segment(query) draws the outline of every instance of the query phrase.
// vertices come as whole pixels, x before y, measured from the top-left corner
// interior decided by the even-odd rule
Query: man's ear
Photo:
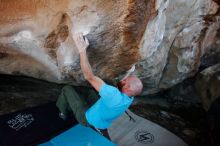
[[[130,84],[126,84],[126,90],[127,88],[130,92],[131,88],[131,85]]]

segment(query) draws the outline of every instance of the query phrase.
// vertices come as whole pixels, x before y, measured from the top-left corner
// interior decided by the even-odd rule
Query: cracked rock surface
[[[171,87],[194,75],[199,69],[202,57],[210,53],[209,49],[218,48],[220,43],[219,34],[219,1],[205,0],[121,0],[114,1],[104,0],[92,0],[88,1],[82,0],[28,0],[12,0],[8,1],[4,0],[0,0],[0,73],[4,74],[19,75],[24,75],[58,83],[70,83],[76,85],[86,85],[85,80],[82,75],[79,64],[79,56],[75,45],[72,38],[74,33],[81,32],[88,37],[91,44],[88,50],[88,56],[95,74],[104,79],[114,82],[122,77],[133,64],[136,64],[136,69],[134,73],[141,78],[145,86],[143,94],[152,94]]]

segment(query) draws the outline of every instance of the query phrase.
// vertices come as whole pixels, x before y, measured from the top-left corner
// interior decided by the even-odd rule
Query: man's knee
[[[60,111],[61,112],[65,114],[67,114],[67,111],[68,113],[70,107],[69,106],[68,100],[66,95],[67,95],[74,90],[71,86],[67,85],[63,87],[59,96],[57,100],[56,105]]]
[[[69,85],[65,85],[62,89],[62,93],[65,97],[68,102],[70,101],[68,100],[78,100],[79,99],[79,95],[78,94],[75,90],[74,87],[73,87]]]
[[[68,92],[74,90],[74,88],[73,87],[69,85],[65,85],[62,89],[62,92]]]

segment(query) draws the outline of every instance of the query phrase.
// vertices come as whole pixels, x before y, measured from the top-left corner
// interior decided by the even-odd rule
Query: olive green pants
[[[89,126],[85,116],[85,113],[89,107],[93,105],[99,98],[98,94],[93,90],[91,89],[86,88],[82,89],[81,87],[81,95],[80,93],[78,94],[72,86],[67,85],[62,88],[61,94],[60,94],[56,103],[56,105],[62,114],[68,115],[69,113],[73,114],[78,122],[86,126]]]

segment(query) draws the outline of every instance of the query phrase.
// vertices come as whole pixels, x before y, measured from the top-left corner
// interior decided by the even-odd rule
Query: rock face
[[[220,63],[217,64],[212,66],[202,71],[197,77],[196,84],[196,88],[202,99],[203,106],[205,110],[209,110],[209,109],[211,105],[216,99],[220,97]]]
[[[114,0],[110,1],[106,0],[92,0],[88,1],[80,0],[28,0],[30,1],[22,0],[0,0],[0,73],[18,75],[24,75],[55,82],[60,83],[71,83],[77,85],[85,85],[85,80],[81,72],[79,64],[79,56],[75,45],[72,38],[74,33],[81,32],[88,37],[91,44],[88,50],[89,60],[96,75],[104,79],[114,81],[121,78],[132,65],[136,63],[136,69],[134,73],[143,80],[145,87],[144,94],[154,93],[170,87],[195,74],[199,69],[201,57],[207,53],[214,45],[220,45],[219,32],[220,23],[219,10],[219,1],[205,0],[126,0]]]

